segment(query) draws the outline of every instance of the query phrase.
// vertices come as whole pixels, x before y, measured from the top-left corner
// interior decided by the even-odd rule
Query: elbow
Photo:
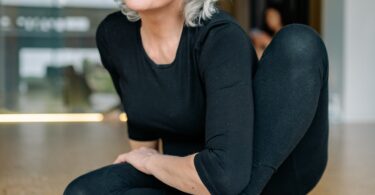
[[[230,172],[226,172],[224,171],[221,176],[215,179],[215,185],[217,189],[217,193],[215,194],[232,195],[236,195],[241,194],[241,193],[246,187],[250,181],[250,175],[242,176],[235,176],[236,173]]]
[[[227,156],[221,156],[216,153],[211,151],[213,153],[205,153],[205,152],[197,154],[195,159],[195,163],[198,174],[206,187],[212,195],[236,195],[240,194],[246,188],[250,181],[251,173],[251,163],[246,159],[234,159]]]

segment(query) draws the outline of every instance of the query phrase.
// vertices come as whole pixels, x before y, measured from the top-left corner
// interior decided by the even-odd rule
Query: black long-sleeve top
[[[128,118],[128,134],[130,139],[143,141],[148,140],[163,139],[164,154],[183,156],[198,152],[194,159],[194,163],[199,176],[205,185],[212,194],[239,194],[249,182],[251,173],[252,161],[253,119],[254,110],[253,105],[252,82],[253,71],[257,61],[255,53],[250,40],[247,35],[230,15],[221,10],[210,19],[205,21],[201,27],[190,27],[184,26],[174,62],[167,64],[156,64],[147,54],[143,48],[139,29],[142,21],[131,22],[120,12],[116,12],[109,15],[102,21],[97,30],[97,44],[103,65],[109,72]]]

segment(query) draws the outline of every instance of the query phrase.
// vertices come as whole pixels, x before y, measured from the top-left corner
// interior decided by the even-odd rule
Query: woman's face
[[[283,25],[282,22],[281,13],[280,15],[279,11],[273,8],[268,8],[266,12],[266,22],[269,27],[273,30],[277,30],[279,28]]]
[[[138,12],[141,11],[145,11],[152,10],[164,7],[176,1],[177,0],[123,0],[127,5],[129,8],[133,10]]]

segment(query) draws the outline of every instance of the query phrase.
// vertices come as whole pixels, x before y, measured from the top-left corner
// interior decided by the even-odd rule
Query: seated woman
[[[282,6],[278,3],[274,4],[268,5],[264,13],[264,24],[261,31],[260,29],[256,28],[250,31],[250,36],[253,42],[258,58],[260,58],[275,34],[282,29],[282,28],[286,22],[285,21]]]
[[[83,175],[72,181],[65,190],[64,194],[207,194],[224,195],[248,194],[306,194],[316,185],[326,167],[328,127],[327,103],[328,61],[325,47],[318,34],[309,27],[297,24],[286,26],[277,33],[259,62],[248,35],[230,15],[215,7],[215,0],[124,0],[122,12],[114,12],[104,19],[97,31],[97,44],[103,64],[110,74],[128,116],[128,130],[132,151],[120,155],[114,163]],[[163,140],[163,154],[158,149],[158,138]]]

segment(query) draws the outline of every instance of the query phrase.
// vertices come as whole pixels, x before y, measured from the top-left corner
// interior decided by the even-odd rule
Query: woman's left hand
[[[151,174],[148,169],[147,171],[147,166],[146,166],[149,161],[151,156],[155,155],[160,154],[158,151],[152,148],[145,147],[142,147],[135,149],[127,153],[122,154],[117,157],[113,164],[115,164],[127,162],[133,166],[138,170],[146,174],[152,175]]]

